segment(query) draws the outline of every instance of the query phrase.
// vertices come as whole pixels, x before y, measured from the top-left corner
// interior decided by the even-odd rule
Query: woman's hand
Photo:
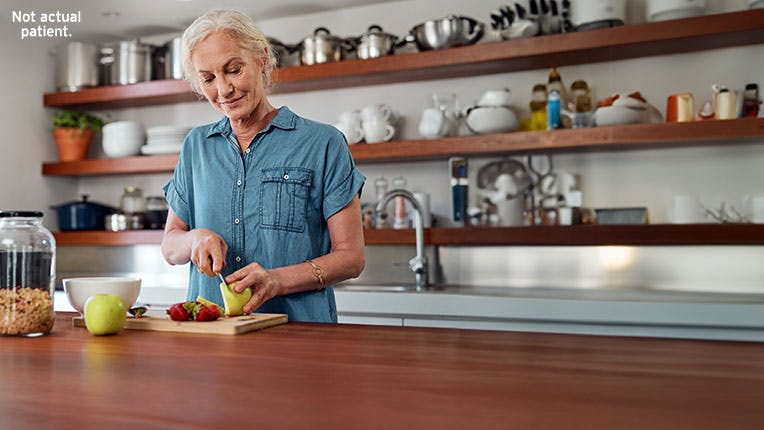
[[[245,313],[249,313],[257,309],[264,303],[275,296],[279,295],[279,288],[280,284],[277,278],[269,271],[265,269],[257,263],[250,263],[250,264],[224,278],[228,284],[235,282],[234,289],[237,292],[241,292],[248,288],[252,289],[252,297],[243,309]]]
[[[199,228],[191,231],[191,249],[190,260],[192,264],[196,265],[198,271],[211,277],[222,270],[226,265],[225,258],[227,252],[228,246],[222,237],[210,229]]]

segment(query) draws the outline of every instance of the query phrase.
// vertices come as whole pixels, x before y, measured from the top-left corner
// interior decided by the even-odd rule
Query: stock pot
[[[345,39],[332,35],[326,27],[318,27],[312,36],[307,37],[301,42],[297,46],[300,52],[301,65],[309,65],[340,61],[344,58],[346,51],[350,51],[352,48]]]

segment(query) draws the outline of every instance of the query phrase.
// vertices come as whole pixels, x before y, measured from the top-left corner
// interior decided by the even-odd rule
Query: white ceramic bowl
[[[115,294],[121,297],[127,309],[131,308],[135,303],[139,294],[141,286],[141,279],[137,278],[123,277],[82,277],[80,278],[71,278],[63,279],[63,283],[64,289],[71,304],[78,312],[83,313],[85,304],[88,298],[96,294]]]
[[[140,123],[133,121],[118,121],[104,125],[102,132],[102,147],[105,155],[112,158],[124,157],[136,155],[140,154],[140,148],[145,144],[146,136],[145,130]]]
[[[597,107],[594,115],[596,126],[603,126],[618,125],[642,123],[645,122],[645,108],[634,108],[623,106],[614,106]]]
[[[512,95],[510,90],[505,88],[506,89],[494,90],[488,90],[483,93],[478,102],[477,105],[482,106],[510,106],[512,101]]]
[[[505,106],[476,106],[469,109],[465,121],[467,126],[471,132],[478,134],[502,133],[515,130],[518,125],[517,115],[509,108]]]

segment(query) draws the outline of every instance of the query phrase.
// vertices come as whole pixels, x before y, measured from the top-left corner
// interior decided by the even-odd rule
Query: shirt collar
[[[262,132],[269,130],[272,127],[277,127],[285,130],[294,129],[296,124],[296,120],[297,116],[286,106],[282,106],[278,111],[277,115],[274,118],[266,127]],[[217,134],[221,134],[226,135],[232,132],[229,119],[225,116],[219,121],[211,125],[207,134],[207,137]]]

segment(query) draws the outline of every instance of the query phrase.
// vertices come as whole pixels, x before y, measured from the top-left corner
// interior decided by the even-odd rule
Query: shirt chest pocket
[[[307,210],[311,186],[314,172],[308,169],[297,167],[278,167],[274,168],[263,169],[260,190],[260,215],[262,227],[298,232],[304,231],[306,223]]]

